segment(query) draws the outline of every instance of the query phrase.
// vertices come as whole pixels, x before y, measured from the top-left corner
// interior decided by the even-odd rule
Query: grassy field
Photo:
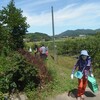
[[[74,80],[71,80],[70,77],[71,72],[74,65],[77,59],[75,57],[69,56],[57,56],[57,60],[56,63],[52,57],[52,53],[51,55],[50,53],[47,61],[47,67],[50,74],[52,75],[53,79],[52,81],[48,83],[44,88],[43,86],[43,89],[39,91],[35,90],[33,93],[33,91],[29,93],[28,92],[28,96],[30,94],[31,99],[30,97],[29,100],[47,100],[54,97],[59,94],[63,94],[62,93],[70,91],[72,89],[78,88],[77,87],[77,80],[75,77]]]
[[[77,60],[73,57],[61,56],[57,56],[57,61],[55,62],[53,58],[52,60],[51,54],[50,54],[47,61],[47,67],[50,75],[51,74],[53,78],[53,80],[52,81],[48,83],[44,88],[43,86],[43,89],[39,91],[38,90],[34,90],[34,91],[28,93],[29,98],[30,96],[29,100],[48,100],[48,98],[50,98],[64,92],[67,92],[72,89],[76,87],[77,89],[77,79],[71,80],[70,77],[71,72],[74,64],[76,61]]]
[[[56,92],[60,93],[61,92],[68,91],[76,86],[77,88],[76,82],[76,78],[73,82],[70,78],[70,75],[73,67],[76,61],[77,60],[73,57],[61,56],[57,56],[57,61],[56,62],[51,58],[49,57],[48,63],[47,64],[49,65],[47,65],[49,72],[51,70],[53,76],[56,82],[59,82],[55,85],[57,85],[55,88]]]
[[[77,80],[75,77],[74,80],[71,80],[70,77],[71,72],[74,65],[77,59],[75,57],[71,56],[63,56],[59,55],[58,54],[57,59],[55,62],[52,56],[54,55],[50,53],[46,64],[49,74],[52,76],[52,81],[48,82],[41,90],[38,88],[37,88],[32,91],[26,91],[27,97],[28,95],[29,100],[48,100],[50,98],[54,97],[59,94],[61,94],[65,92],[67,92],[72,89],[77,88]],[[4,69],[0,69],[0,71],[4,71]],[[3,62],[1,62],[1,67],[3,64]],[[2,59],[0,61],[4,61],[2,57]],[[9,63],[10,62],[6,62],[5,64]],[[4,68],[3,66],[2,68]]]
[[[80,38],[74,38],[76,39],[71,38],[64,39],[64,41],[68,39],[70,40],[71,39],[71,41],[68,41],[64,42],[68,45],[64,45],[62,46],[63,42],[62,43],[61,45],[60,42],[61,44],[61,40],[54,41],[58,43],[58,47],[60,46],[60,49],[56,48],[61,52],[61,53],[62,54],[58,56],[57,57],[57,61],[55,62],[52,56],[54,55],[50,53],[48,59],[47,63],[47,67],[49,72],[52,76],[53,77],[53,81],[50,82],[40,91],[39,92],[35,90],[35,94],[34,96],[33,95],[33,91],[31,95],[33,96],[33,97],[32,98],[34,97],[34,99],[35,100],[45,100],[45,98],[56,96],[56,95],[77,87],[77,79],[72,80],[71,81],[70,76],[72,69],[72,68],[74,65],[77,59],[75,57],[69,56],[60,56],[63,55],[64,55],[68,53],[70,54],[68,55],[73,55],[77,53],[73,53],[76,52],[72,50],[75,50],[79,52],[81,50],[85,48],[90,51],[91,56],[95,50],[94,48],[97,48],[99,50],[97,46],[96,47],[95,42],[93,42],[94,44],[91,43],[92,40],[96,40],[95,41],[98,39],[97,43],[99,40],[99,38],[95,37],[91,37],[93,36],[89,37],[85,40],[89,40],[86,42],[83,37],[82,39]],[[93,73],[97,80],[99,85],[100,85],[100,79],[98,75],[99,75],[99,68],[100,67],[96,65],[98,65],[99,65],[99,60],[98,60],[100,56],[99,55],[95,55],[94,58],[95,62],[93,66],[96,70],[95,69],[95,72],[93,68]],[[53,50],[53,46],[51,42],[51,44],[48,43],[52,41],[50,41],[45,45],[49,47],[49,51],[52,50]],[[66,49],[67,51],[67,53],[62,53],[63,50],[64,52],[64,49]],[[77,45],[77,44],[81,44],[82,45]],[[33,99],[31,99],[29,100],[33,100]],[[67,48],[64,47],[69,47]],[[97,67],[98,67],[98,69],[96,68]],[[29,43],[28,45],[30,45]],[[62,50],[61,47],[62,48],[63,48]],[[95,64],[96,66],[95,68]],[[48,100],[47,98],[46,100]],[[58,51],[57,52],[58,54]],[[35,98],[36,97],[36,99]]]

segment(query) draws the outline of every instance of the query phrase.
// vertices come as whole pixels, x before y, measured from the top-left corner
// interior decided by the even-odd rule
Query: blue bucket
[[[76,71],[78,72],[75,72],[74,76],[77,78],[81,79],[83,76],[82,72],[80,71]]]

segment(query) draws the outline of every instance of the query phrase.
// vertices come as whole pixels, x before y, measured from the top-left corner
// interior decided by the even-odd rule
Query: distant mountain
[[[36,32],[34,33],[28,33],[25,35],[25,39],[26,38],[31,41],[47,41],[51,40],[51,37],[48,35],[44,33]]]
[[[73,36],[73,37],[81,35],[92,35],[98,32],[100,32],[100,29],[93,30],[91,29],[79,29],[75,30],[68,30],[63,32],[58,35],[56,35],[56,37],[60,37]]]

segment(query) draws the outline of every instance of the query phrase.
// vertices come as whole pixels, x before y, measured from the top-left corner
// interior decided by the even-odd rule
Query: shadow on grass
[[[68,92],[68,96],[71,96],[73,98],[77,98],[77,89],[75,89],[77,88],[73,89]],[[85,94],[83,94],[87,97],[95,97],[97,95],[95,95],[90,91],[85,91]]]

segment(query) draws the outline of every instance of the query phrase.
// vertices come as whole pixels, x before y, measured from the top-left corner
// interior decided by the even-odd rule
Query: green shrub
[[[10,53],[8,57],[0,57],[1,64],[0,65],[0,91],[4,93],[9,92],[7,91],[12,91],[13,88],[20,90],[22,90],[26,87],[27,87],[31,90],[36,87],[34,86],[37,85],[35,82],[34,78],[38,77],[37,76],[37,72],[38,72],[35,66],[35,65],[30,64],[25,58],[18,53],[16,52],[12,52],[14,53]]]
[[[60,55],[71,55],[71,56],[75,55],[79,55],[81,50],[82,50],[86,49],[89,53],[90,57],[91,55],[92,60],[93,68],[95,71],[94,71],[96,74],[97,77],[99,75],[99,71],[98,73],[97,69],[100,68],[100,42],[99,44],[100,40],[100,33],[98,33],[93,36],[89,36],[85,38],[80,38],[80,37],[72,39],[73,38],[68,38],[64,41],[56,41],[56,43],[55,43],[57,46],[57,54]],[[49,42],[49,49],[53,49],[50,47],[53,47],[51,42],[50,44]]]

